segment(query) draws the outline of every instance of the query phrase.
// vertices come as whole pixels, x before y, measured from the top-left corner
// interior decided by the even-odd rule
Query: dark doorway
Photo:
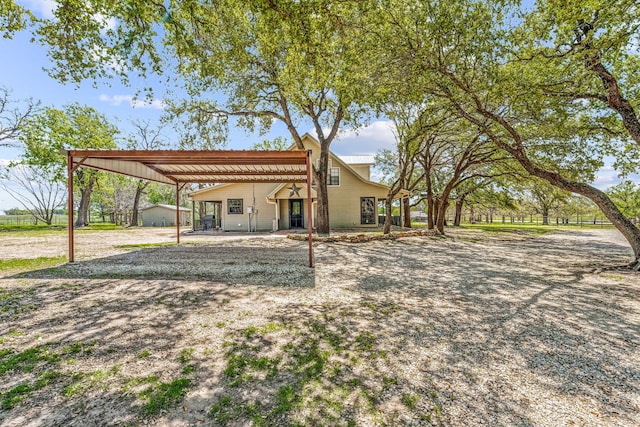
[[[213,230],[222,228],[222,201],[201,201],[197,203],[197,215],[198,219],[194,222],[194,229],[205,230]]]
[[[304,223],[303,214],[303,199],[289,199],[289,224],[290,228],[303,228],[304,226],[303,221]]]

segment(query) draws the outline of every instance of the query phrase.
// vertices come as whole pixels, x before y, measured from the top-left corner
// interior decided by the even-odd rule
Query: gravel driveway
[[[560,231],[538,237],[524,232],[490,233],[473,230],[451,230],[449,237],[417,237],[362,243],[316,243],[315,270],[306,267],[306,243],[270,235],[259,237],[184,236],[184,246],[131,247],[126,243],[171,241],[171,231],[141,229],[78,234],[79,263],[23,272],[7,272],[0,280],[0,393],[4,403],[15,394],[21,398],[0,410],[0,425],[58,425],[284,425],[609,426],[640,426],[640,274],[616,270],[596,272],[599,267],[629,262],[631,253],[619,232],[604,229]],[[16,258],[22,249],[32,257],[64,255],[65,234],[34,239],[12,233],[3,238],[0,259]]]

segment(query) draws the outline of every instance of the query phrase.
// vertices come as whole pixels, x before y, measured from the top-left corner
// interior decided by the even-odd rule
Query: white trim
[[[331,176],[330,175],[331,169],[337,169],[338,171],[338,184],[331,184],[327,183],[327,187],[340,187],[342,182],[341,176],[341,172],[340,167],[335,167],[331,166],[333,167],[329,167],[327,171],[327,180],[329,180]]]

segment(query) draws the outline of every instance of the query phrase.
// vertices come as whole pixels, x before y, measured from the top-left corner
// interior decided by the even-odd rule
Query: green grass
[[[23,299],[35,295],[35,289],[28,290],[20,288],[16,289],[7,289],[0,287],[0,315],[7,314],[14,316],[24,312],[37,310],[38,306],[34,304],[29,304],[23,303]]]
[[[172,246],[176,246],[176,242],[160,242],[156,243],[148,243],[128,244],[124,244],[115,246],[116,248],[127,249],[151,248],[157,247]]]
[[[403,393],[401,397],[401,399],[404,405],[409,409],[413,411],[416,407],[419,400],[419,396],[414,394],[408,393]]]
[[[112,223],[108,223],[94,222],[96,223],[91,223],[90,225],[76,229],[76,231],[93,231],[114,230],[120,230],[124,228],[122,225],[117,225]]]
[[[145,407],[145,415],[156,415],[162,411],[165,411],[174,406],[184,398],[191,384],[191,380],[187,378],[178,378],[168,383],[160,382],[155,383],[150,387],[141,393],[141,397],[147,400]]]
[[[0,233],[9,232],[21,233],[24,232],[29,232],[30,235],[37,235],[53,234],[58,233],[62,231],[66,231],[67,227],[65,222],[65,225],[59,224],[49,226],[45,224],[15,224],[7,223],[1,224],[0,222]]]
[[[462,229],[480,230],[488,232],[499,233],[506,233],[523,232],[538,235],[542,235],[557,230],[557,227],[553,226],[544,226],[536,224],[521,224],[483,223],[479,224],[467,224],[460,227]]]
[[[7,349],[0,352],[0,376],[4,375],[6,372],[13,371],[29,372],[33,371],[36,366],[40,364],[52,364],[57,363],[60,359],[60,354],[55,352],[46,346],[37,346],[17,353]]]
[[[460,228],[465,229],[477,229],[485,231],[498,233],[503,232],[528,232],[537,235],[541,235],[561,229],[572,230],[583,228],[588,229],[614,228],[609,224],[591,224],[583,223],[582,225],[578,224],[560,224],[556,225],[554,220],[550,220],[549,225],[543,225],[540,223],[504,223],[500,222],[467,224],[463,224]]]
[[[42,373],[36,381],[32,383],[23,382],[4,392],[0,393],[0,407],[4,410],[12,409],[30,394],[43,388],[64,375],[56,371],[47,371]]]
[[[353,376],[353,372],[361,365],[375,366],[375,360],[383,356],[384,352],[378,348],[378,339],[374,332],[366,330],[356,331],[347,326],[352,315],[326,311],[299,324],[292,324],[285,322],[271,322],[235,330],[229,329],[224,343],[226,362],[224,373],[228,390],[239,388],[238,392],[222,396],[210,409],[209,416],[218,426],[233,423],[251,423],[255,426],[268,425],[336,425],[351,421],[353,406],[343,403],[355,399],[356,405],[375,415],[378,411],[376,405],[383,387],[373,389],[360,378]],[[255,402],[242,397],[255,387],[265,387],[273,390],[268,401]],[[400,380],[388,377],[384,384],[388,389],[397,385]],[[358,396],[370,396],[363,402]]]
[[[83,391],[104,382],[107,377],[114,374],[114,369],[107,372],[97,371],[87,374],[77,374],[73,376],[59,372],[60,365],[72,355],[89,354],[95,343],[76,342],[60,347],[60,343],[52,342],[27,349],[19,352],[12,349],[0,349],[0,377],[6,375],[13,375],[19,372],[27,375],[27,379],[7,390],[0,390],[0,407],[5,410],[13,408],[33,393],[44,388],[55,381],[61,381],[68,382],[63,391],[65,396],[73,396]]]
[[[116,365],[107,371],[97,370],[87,373],[79,373],[73,376],[72,383],[66,386],[63,390],[63,394],[68,397],[72,397],[83,394],[89,389],[104,388],[104,383],[112,377],[118,374],[119,368]]]
[[[58,256],[56,257],[21,258],[2,260],[0,260],[0,271],[26,271],[45,268],[49,268],[67,262],[67,256]]]

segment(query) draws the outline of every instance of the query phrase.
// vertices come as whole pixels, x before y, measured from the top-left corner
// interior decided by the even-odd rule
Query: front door
[[[304,228],[303,219],[303,199],[289,199],[289,220],[290,228]]]

